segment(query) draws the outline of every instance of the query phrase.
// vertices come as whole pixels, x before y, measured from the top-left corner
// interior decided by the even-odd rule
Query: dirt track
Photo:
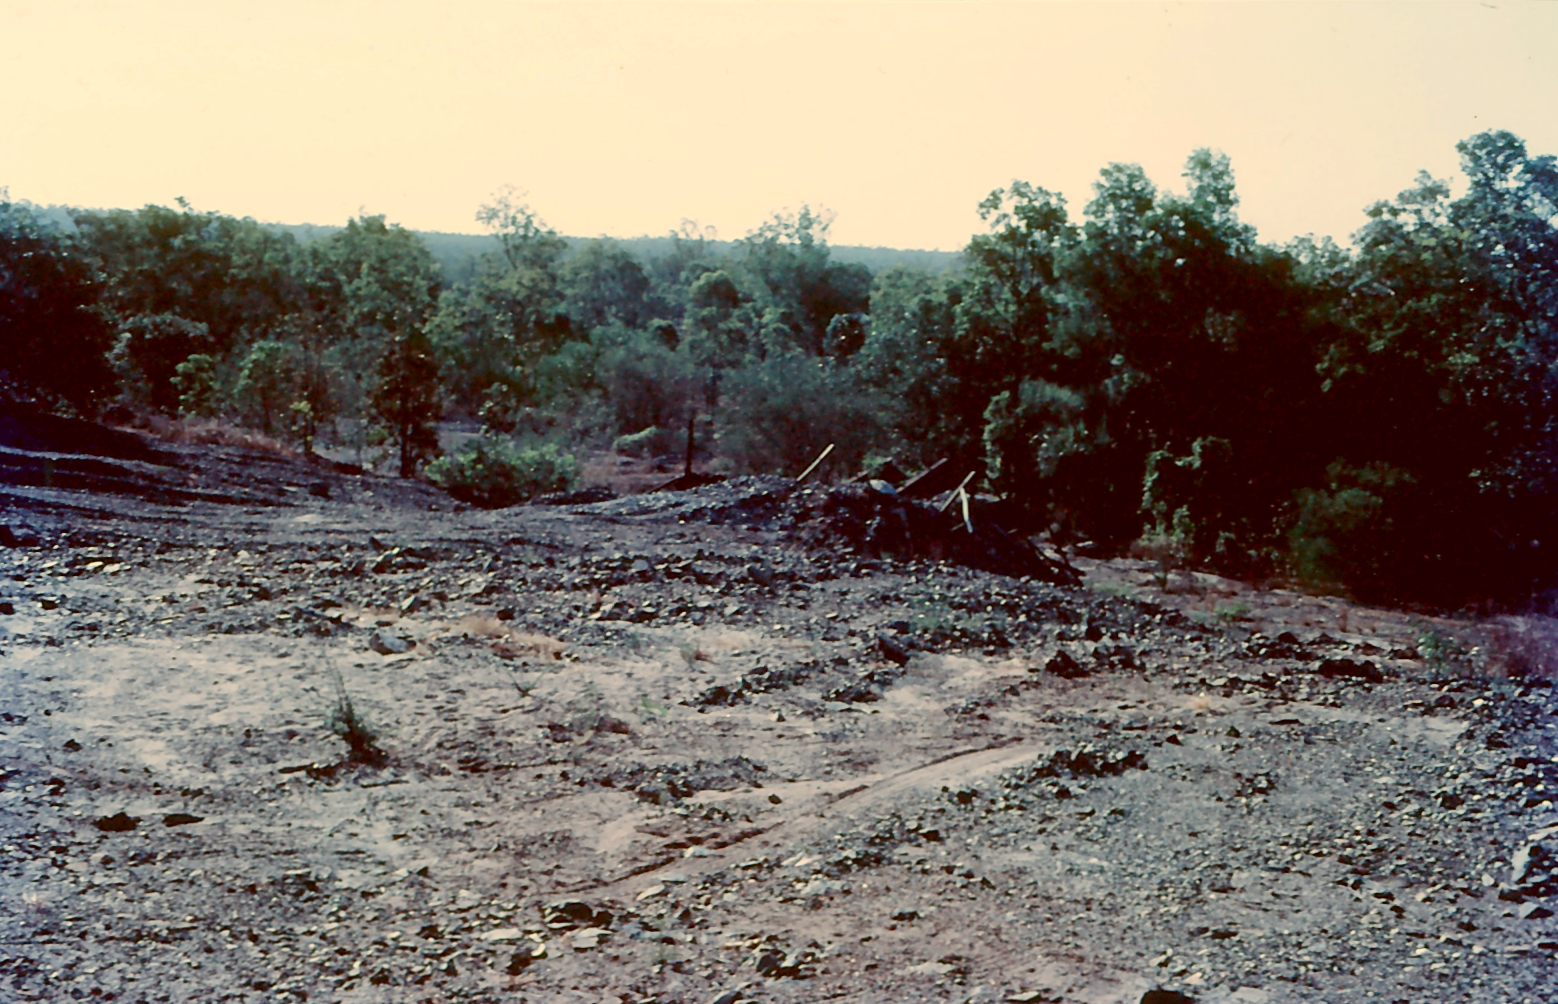
[[[462,512],[433,490],[223,450],[185,447],[78,486],[42,485],[43,460],[14,453],[0,511],[15,547],[1,547],[0,627],[1,998],[18,1000],[607,1001],[1137,1001],[1159,986],[1201,1001],[1549,1001],[1558,975],[1558,878],[1549,880],[1558,814],[1558,697],[1547,683],[1466,679],[1451,660],[1421,657],[1424,619],[1191,576],[1162,582],[1131,562],[1083,564],[1088,584],[1073,590],[925,561],[897,562],[799,542],[733,485],[647,502]],[[330,725],[342,688],[387,757],[381,765],[354,762]]]

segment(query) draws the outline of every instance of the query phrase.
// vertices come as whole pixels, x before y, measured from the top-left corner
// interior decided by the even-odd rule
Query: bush
[[[659,336],[646,332],[634,332],[601,353],[598,366],[598,379],[612,405],[618,433],[629,433],[655,426],[666,428],[685,428],[685,418],[694,394],[693,371],[686,355],[666,346]]]
[[[884,438],[881,404],[845,370],[829,361],[794,355],[768,359],[730,373],[725,380],[725,403],[719,422],[719,450],[744,472],[799,474],[830,442],[836,445],[827,465],[834,471],[856,472],[869,451]]]
[[[506,439],[488,435],[473,440],[458,452],[438,459],[426,468],[428,478],[455,498],[485,508],[500,508],[521,503],[546,492],[571,490],[577,484],[581,467],[573,456],[560,452],[554,444],[522,449]]]
[[[1401,560],[1405,542],[1397,518],[1403,508],[1412,509],[1410,495],[1415,482],[1409,473],[1382,463],[1353,467],[1339,461],[1329,466],[1327,489],[1301,489],[1296,496],[1296,515],[1288,534],[1289,554],[1293,572],[1309,586],[1322,589],[1344,589],[1359,599],[1372,600],[1392,595],[1401,586],[1402,570],[1409,564]]]
[[[677,455],[684,453],[686,448],[686,429],[670,429],[652,426],[639,432],[617,437],[613,444],[613,451],[627,455],[645,457],[655,457]]]

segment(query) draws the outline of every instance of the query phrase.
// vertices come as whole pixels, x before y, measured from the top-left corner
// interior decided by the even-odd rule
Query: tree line
[[[607,446],[673,455],[691,443],[704,461],[738,472],[795,471],[829,441],[841,473],[895,459],[905,467],[950,456],[981,472],[980,488],[1003,499],[1024,531],[1246,577],[1287,576],[1373,600],[1522,603],[1554,585],[1558,478],[1558,166],[1507,132],[1485,132],[1459,143],[1464,185],[1422,175],[1404,193],[1371,206],[1351,248],[1323,239],[1264,244],[1241,219],[1229,160],[1203,149],[1187,160],[1183,193],[1160,189],[1134,164],[1104,167],[1078,220],[1058,194],[1018,181],[978,205],[983,223],[953,270],[871,269],[830,257],[827,218],[808,209],[775,217],[741,240],[718,244],[689,224],[648,257],[603,238],[573,247],[508,191],[477,214],[499,245],[457,281],[447,281],[416,234],[371,215],[306,244],[270,227],[188,207],[74,213],[72,228],[49,227],[24,205],[0,200],[0,382],[9,398],[80,414],[156,414],[237,422],[310,449],[323,442],[385,452],[401,475],[412,476],[437,454],[440,419],[478,420],[484,437],[432,472],[491,481],[544,443],[550,471],[571,470],[566,453]]]

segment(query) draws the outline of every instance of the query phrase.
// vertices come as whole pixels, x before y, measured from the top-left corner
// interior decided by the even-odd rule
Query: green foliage
[[[554,444],[545,444],[536,448],[520,449],[509,439],[491,435],[485,435],[473,440],[457,452],[440,458],[429,465],[426,472],[429,478],[457,499],[486,508],[500,508],[520,503],[546,492],[569,490],[577,484],[580,471],[578,462],[570,455],[560,452]]]
[[[612,447],[614,452],[632,456],[655,457],[679,454],[685,450],[686,442],[686,429],[675,429],[652,426],[636,433],[627,434],[617,437],[613,442]]]
[[[727,401],[719,417],[718,436],[720,450],[741,472],[798,474],[831,442],[836,447],[828,462],[830,470],[856,471],[866,454],[884,436],[873,394],[860,386],[848,370],[828,360],[796,355],[771,358],[731,373],[726,386]]]
[[[79,246],[39,222],[26,206],[10,202],[0,188],[0,395],[88,413],[111,391],[113,377],[104,355],[113,343],[112,330],[96,307],[102,290]]]
[[[1414,480],[1409,472],[1380,463],[1354,469],[1340,460],[1328,467],[1326,487],[1300,489],[1296,494],[1296,515],[1288,532],[1289,556],[1295,573],[1312,587],[1335,589],[1346,588],[1365,600],[1389,597],[1396,587],[1394,565],[1402,546],[1399,516],[1409,506]]]
[[[178,409],[181,414],[194,417],[213,417],[218,413],[221,390],[216,360],[213,356],[205,354],[192,354],[176,366],[172,382],[178,393]]]
[[[122,322],[108,360],[121,381],[122,397],[132,404],[164,414],[174,414],[178,409],[180,388],[173,383],[180,364],[193,355],[210,353],[213,345],[207,325],[174,314],[135,315]]]
[[[246,410],[258,419],[261,430],[268,434],[273,432],[277,417],[284,412],[295,398],[294,389],[297,382],[295,350],[290,344],[272,340],[255,343],[241,361],[235,393],[240,402],[248,406]]]
[[[1328,240],[1263,245],[1243,222],[1229,159],[1204,149],[1186,159],[1181,193],[1160,188],[1135,164],[1105,166],[1079,220],[1057,194],[1018,180],[978,205],[983,225],[950,271],[869,270],[838,260],[827,242],[828,214],[803,207],[724,245],[690,222],[655,245],[598,241],[570,245],[507,189],[477,212],[496,248],[448,285],[417,235],[368,216],[307,245],[253,222],[177,207],[76,214],[72,237],[41,228],[26,209],[0,200],[0,384],[7,395],[88,411],[112,393],[135,409],[236,418],[305,443],[392,441],[407,476],[436,449],[435,425],[449,413],[480,418],[488,430],[588,445],[680,451],[687,426],[738,470],[798,472],[829,441],[837,444],[834,471],[853,470],[872,451],[889,451],[906,466],[947,457],[985,469],[981,488],[1005,496],[1019,532],[1038,530],[1120,551],[1137,544],[1175,563],[1252,576],[1284,573],[1355,596],[1451,604],[1527,597],[1558,579],[1558,572],[1558,262],[1558,163],[1506,132],[1486,132],[1460,143],[1465,189],[1425,175],[1394,199],[1373,205],[1351,251]],[[477,468],[506,468],[495,445],[472,454]]]
[[[623,332],[620,341],[601,352],[597,369],[598,379],[612,405],[616,431],[623,434],[634,433],[649,427],[684,428],[688,412],[694,405],[699,386],[690,354],[667,345],[659,335],[649,332]]]
[[[567,244],[526,205],[516,203],[512,190],[504,190],[476,216],[497,238],[503,253],[484,257],[473,278],[444,292],[428,329],[455,406],[475,415],[487,401],[508,399],[510,419],[516,410],[535,403],[536,389],[530,372],[539,360],[560,348],[571,336],[573,327],[565,312],[559,264]]]
[[[372,411],[397,447],[399,476],[406,478],[414,476],[419,465],[437,453],[436,423],[443,410],[437,367],[427,338],[418,327],[393,333],[378,363],[369,397]]]

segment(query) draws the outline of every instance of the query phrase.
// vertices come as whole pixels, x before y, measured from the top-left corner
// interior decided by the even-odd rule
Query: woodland
[[[1418,177],[1404,192],[1371,205],[1349,246],[1322,237],[1267,244],[1241,218],[1231,162],[1208,149],[1190,155],[1178,190],[1158,186],[1133,164],[1105,166],[1078,217],[1057,193],[1017,180],[977,204],[983,224],[951,266],[871,266],[832,254],[825,211],[778,214],[740,240],[720,243],[693,225],[651,243],[564,239],[510,190],[477,212],[494,250],[446,270],[418,234],[370,214],[315,236],[179,204],[51,214],[0,193],[0,396],[6,405],[147,428],[206,423],[252,430],[302,454],[346,449],[404,477],[424,477],[475,503],[499,507],[577,484],[582,458],[601,451],[669,457],[715,473],[796,473],[830,442],[829,479],[956,458],[980,471],[974,487],[1015,512],[1016,529],[1097,554],[1135,553],[1250,580],[1285,580],[1367,601],[1488,610],[1547,604],[1558,577],[1558,163],[1506,132],[1485,132],[1458,143],[1463,178]],[[449,447],[449,427],[480,431]]]

